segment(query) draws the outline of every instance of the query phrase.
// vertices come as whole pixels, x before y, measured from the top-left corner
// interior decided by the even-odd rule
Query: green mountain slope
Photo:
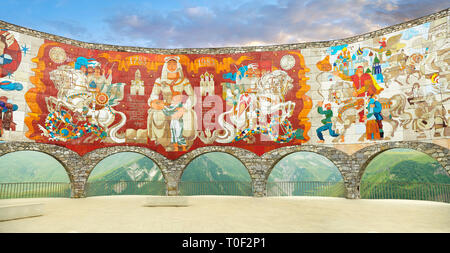
[[[139,159],[133,156],[128,159],[122,159],[115,164],[99,164],[98,167],[100,168],[95,168],[93,172],[99,169],[96,174],[91,174],[91,175],[88,181],[90,182],[99,181],[164,181],[162,174],[160,170],[154,162],[148,158],[141,155]]]
[[[195,159],[188,165],[183,174],[180,181],[195,181],[200,182],[223,181],[251,181],[250,175],[244,165],[237,159],[231,155],[217,152],[212,152],[200,156]]]
[[[278,164],[276,164],[271,173],[268,180],[271,182],[276,181],[328,181],[335,182],[342,181],[342,177],[336,166],[329,160],[317,154],[310,152],[303,152],[299,153],[296,153],[289,155],[281,160]]]
[[[213,152],[199,156],[190,163],[185,170],[182,176],[180,186],[180,195],[238,195],[251,196],[252,194],[251,178],[245,166],[237,159],[231,155],[217,152]]]
[[[144,158],[146,157],[141,154],[132,152],[122,152],[124,153],[119,153],[109,156],[98,163],[93,170],[90,175],[89,180],[91,180],[101,174],[103,174],[121,167],[126,166],[140,159]]]
[[[251,179],[246,169],[240,161],[234,157],[224,153],[214,152],[199,156],[188,165],[181,178],[180,191],[184,194],[220,194],[227,193],[237,195],[248,195],[251,190]],[[164,178],[151,159],[136,153],[126,152],[110,156],[99,163],[89,177],[90,188],[96,194],[120,194],[131,193],[131,189],[148,189],[139,191],[146,195],[150,186],[139,183],[118,183],[118,181],[149,181],[162,183],[157,190],[152,188],[155,194],[165,194]],[[367,167],[361,182],[383,183],[392,181],[441,183],[450,184],[450,178],[442,167],[432,158],[420,152],[404,149],[396,149],[387,151],[374,158]],[[42,153],[31,151],[23,151],[0,156],[0,182],[69,182],[67,174],[61,164],[51,157]],[[281,160],[274,168],[269,178],[269,182],[290,181],[305,181],[342,182],[342,176],[332,162],[317,154],[308,152],[300,152],[288,156]],[[304,186],[294,186],[293,192],[312,192],[301,188]],[[228,181],[240,181],[245,183],[228,185]],[[103,185],[102,181],[114,181],[113,185]],[[277,189],[281,186],[269,185],[267,190]],[[203,184],[193,184],[188,182],[207,182]],[[368,189],[361,187],[361,192]],[[233,188],[233,193],[227,190]]]
[[[380,183],[392,181],[401,182],[415,182],[438,183],[443,183],[450,184],[450,178],[439,163],[429,156],[417,151],[406,149],[396,149],[390,150],[384,152],[372,160],[367,167],[362,179],[362,182],[376,182]]]
[[[450,178],[442,166],[436,161],[423,153],[407,149],[395,149],[386,151],[374,158],[372,162],[368,165],[362,179],[360,190],[362,198],[371,198],[376,199],[383,198],[408,199],[442,201],[448,198],[448,193],[443,192],[444,186],[435,184],[450,184]],[[434,183],[432,184],[423,184],[425,183]]]
[[[104,160],[104,163],[99,163],[89,178],[87,188],[87,196],[112,195],[134,195],[138,194],[149,195],[165,195],[166,189],[163,176],[160,170],[152,160],[140,154],[128,153],[129,154],[116,157],[112,156]]]
[[[67,173],[62,165],[56,160],[50,156],[44,153],[33,151],[21,151],[19,152],[10,153],[0,157],[0,182],[7,182],[11,183],[18,182],[70,182]]]

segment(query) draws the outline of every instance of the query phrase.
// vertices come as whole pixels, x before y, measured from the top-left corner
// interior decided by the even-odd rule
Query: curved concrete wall
[[[196,49],[145,49],[83,43],[18,27],[3,22],[0,33],[2,54],[0,89],[0,98],[2,109],[2,140],[47,143],[68,147],[81,155],[98,148],[120,145],[134,145],[153,149],[172,160],[197,147],[221,145],[240,147],[261,155],[268,151],[285,146],[309,144],[321,144],[349,150],[356,150],[374,142],[427,140],[448,147],[449,126],[448,117],[450,90],[449,83],[448,9],[432,15],[365,35],[336,41],[249,48]]]
[[[358,185],[365,166],[378,153],[390,148],[401,147],[415,148],[435,157],[448,172],[450,168],[448,154],[450,129],[449,124],[450,95],[449,76],[450,50],[448,40],[449,18],[448,9],[425,17],[370,33],[341,40],[261,47],[185,49],[149,49],[85,43],[48,34],[1,22],[0,103],[2,114],[1,120],[0,155],[15,150],[42,150],[50,154],[54,151],[69,173],[75,197],[83,196],[84,186],[91,171],[97,162],[112,153],[130,150],[148,155],[160,166],[168,186],[168,195],[177,194],[178,183],[185,166],[199,154],[214,151],[222,151],[238,157],[248,169],[252,177],[255,195],[264,197],[267,178],[275,162],[291,152],[310,151],[324,155],[335,163],[343,175],[349,198],[359,197]]]

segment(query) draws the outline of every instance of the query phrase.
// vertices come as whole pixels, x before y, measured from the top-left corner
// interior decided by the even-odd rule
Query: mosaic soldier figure
[[[377,97],[373,96],[369,99],[369,102],[366,108],[368,113],[367,112],[366,118],[367,116],[366,127],[366,138],[369,140],[377,140],[383,138],[382,119],[381,112],[382,108],[380,103],[374,99]]]

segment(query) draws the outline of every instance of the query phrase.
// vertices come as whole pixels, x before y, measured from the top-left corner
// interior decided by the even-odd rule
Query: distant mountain
[[[88,181],[90,182],[101,181],[164,181],[163,175],[157,165],[150,159],[144,156],[140,155],[140,157],[131,156],[130,159],[125,159],[121,156],[121,160],[115,160],[116,164],[99,164],[98,167],[100,168],[95,168],[93,172],[98,169],[97,173],[91,175]]]
[[[245,167],[240,161],[231,155],[217,152],[212,152],[200,156],[195,159],[188,165],[183,174],[180,181],[194,181],[199,182],[222,181],[251,181],[251,179],[247,169]]]
[[[140,154],[129,153],[128,155],[122,155],[118,157],[112,157],[104,160],[104,163],[99,163],[92,173],[88,181],[86,196],[111,195],[115,195],[119,194],[126,195],[130,194],[157,195],[165,195],[166,189],[163,176],[160,170],[152,160]]]
[[[126,166],[138,160],[146,157],[141,154],[132,152],[122,152],[124,153],[119,153],[109,156],[98,163],[92,171],[89,177],[89,180],[93,180],[91,179],[94,178],[98,175],[103,174],[108,171],[110,171],[121,167]]]
[[[18,152],[10,153],[0,157],[0,182],[6,182],[10,183],[21,182],[69,182],[69,178],[65,169],[59,162],[50,156],[44,153],[33,151],[22,151]]]
[[[183,195],[243,195],[252,196],[252,190],[251,179],[247,169],[245,167],[238,159],[228,154],[213,152],[199,156],[190,163],[184,171],[181,179],[180,188],[180,193]]]
[[[239,181],[244,183],[233,184],[233,194],[240,195],[248,195],[251,190],[251,179],[247,170],[239,160],[228,154],[217,152],[213,152],[199,156],[188,165],[181,178],[180,190],[184,194],[220,194],[230,187],[225,184],[230,181]],[[116,182],[121,181],[145,181],[160,182],[159,186],[150,190],[156,194],[165,194],[164,179],[161,172],[151,159],[136,153],[126,152],[113,155],[102,161],[96,166],[89,177],[90,189],[95,195],[109,190],[113,194],[125,194],[135,187],[142,189],[143,195],[151,188],[149,184]],[[363,182],[376,182],[380,183],[390,181],[443,183],[450,184],[450,178],[442,167],[432,158],[420,152],[404,149],[395,149],[386,151],[374,158],[367,167],[362,179]],[[67,174],[61,164],[51,157],[40,152],[28,151],[23,151],[0,156],[0,182],[69,182]],[[342,182],[342,176],[332,162],[315,153],[305,152],[300,152],[288,156],[281,160],[273,169],[268,181],[272,182],[285,181],[305,181]],[[114,185],[102,185],[102,181],[114,181]],[[189,182],[215,182],[213,183],[195,184]],[[300,192],[299,188],[295,192]]]
[[[367,167],[362,179],[362,182],[376,182],[380,183],[392,181],[403,182],[414,182],[441,183],[450,184],[450,178],[443,167],[435,160],[429,156],[417,151],[406,149],[396,149],[390,150],[384,152],[372,160]]]
[[[343,196],[344,190],[342,182],[343,180],[339,171],[335,165],[327,159],[315,153],[309,152],[301,152],[292,154],[282,159],[273,169],[268,179],[267,192],[268,196],[287,196],[296,195],[333,196],[338,197]],[[317,182],[335,182],[333,183],[315,183]],[[290,183],[283,183],[285,182],[292,182]]]
[[[360,188],[361,198],[387,198],[410,199],[426,200],[441,201],[447,197],[445,192],[442,191],[443,187],[435,185],[429,185],[425,187],[424,183],[431,183],[450,184],[450,178],[442,166],[432,158],[420,152],[404,149],[395,149],[386,151],[374,158],[367,167],[362,179]],[[392,182],[403,182],[407,184],[398,183],[392,184]]]
[[[309,152],[302,152],[289,155],[276,164],[269,177],[269,182],[278,181],[326,181],[337,182],[342,181],[342,177],[339,171],[335,165],[327,159],[317,154]]]

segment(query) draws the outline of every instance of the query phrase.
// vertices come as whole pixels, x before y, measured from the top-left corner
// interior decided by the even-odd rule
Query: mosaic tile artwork
[[[0,30],[0,141],[20,141],[46,143],[67,147],[81,154],[103,147],[122,145],[132,145],[150,148],[172,159],[196,148],[206,146],[232,146],[247,149],[259,155],[282,146],[313,144],[329,145],[371,143],[377,141],[428,140],[449,138],[449,108],[450,104],[448,22],[446,17],[393,33],[357,42],[322,48],[310,48],[291,50],[240,52],[213,54],[160,54],[92,49],[36,37],[6,29]]]
[[[316,129],[316,142],[321,143],[351,143],[368,142],[376,140],[415,140],[439,138],[448,138],[450,131],[448,124],[448,118],[450,87],[448,83],[450,54],[447,36],[448,20],[444,18],[398,32],[374,38],[369,41],[326,48],[314,63],[311,85],[317,88],[309,94],[317,105],[317,109],[309,115]]]

